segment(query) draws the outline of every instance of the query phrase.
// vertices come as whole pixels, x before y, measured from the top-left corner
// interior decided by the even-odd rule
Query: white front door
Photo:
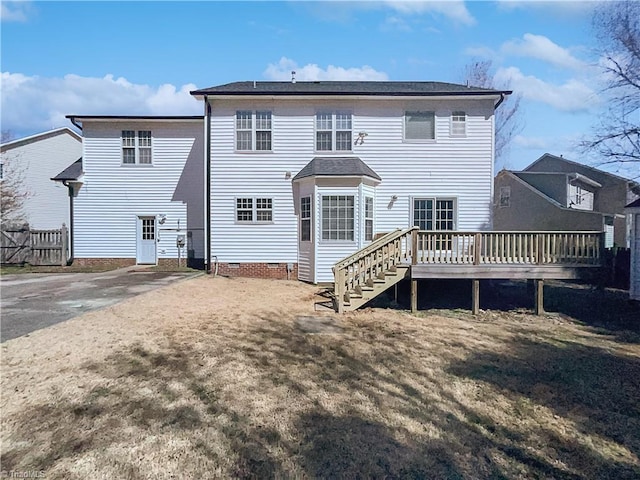
[[[156,228],[156,221],[155,217],[138,217],[137,226],[137,264],[156,264],[156,239],[157,235]]]

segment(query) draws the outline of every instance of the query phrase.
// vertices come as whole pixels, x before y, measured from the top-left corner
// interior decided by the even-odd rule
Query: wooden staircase
[[[354,310],[362,306],[392,286],[398,283],[410,274],[411,254],[413,246],[413,232],[418,230],[418,226],[403,230],[399,229],[384,235],[357,252],[337,262],[333,267],[334,281],[335,308],[338,313]]]

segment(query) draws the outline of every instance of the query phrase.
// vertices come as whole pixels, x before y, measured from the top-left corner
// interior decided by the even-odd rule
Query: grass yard
[[[586,312],[598,312],[605,293],[587,290],[571,298],[594,305],[570,305],[566,313],[536,317],[520,309],[509,312],[488,309],[476,318],[463,310],[428,310],[414,316],[402,311],[374,309],[316,319],[313,305],[318,288],[297,282],[199,277],[136,297],[120,304],[2,344],[2,471],[43,472],[47,479],[114,478],[271,478],[584,479],[640,479],[640,314],[640,310],[616,298],[598,322],[586,322]],[[616,311],[625,312],[620,322],[615,322]]]

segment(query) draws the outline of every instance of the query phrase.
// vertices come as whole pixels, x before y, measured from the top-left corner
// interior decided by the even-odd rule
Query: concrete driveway
[[[90,311],[113,305],[134,296],[198,274],[190,272],[159,272],[128,267],[108,272],[96,273],[52,274],[26,274],[4,275],[0,278],[1,298],[0,304],[1,312],[0,343],[61,322]]]

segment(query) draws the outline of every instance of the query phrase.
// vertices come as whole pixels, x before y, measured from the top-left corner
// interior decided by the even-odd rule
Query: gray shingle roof
[[[414,96],[471,95],[487,95],[508,94],[513,93],[510,91],[496,90],[442,82],[410,82],[388,81],[324,81],[302,82],[284,82],[242,81],[191,91],[192,95],[321,95],[357,95]]]
[[[308,177],[315,176],[365,176],[373,178],[381,181],[381,177],[376,173],[358,157],[315,157],[295,176],[293,180],[297,180]]]
[[[54,181],[76,180],[83,174],[82,165],[82,157],[76,161],[57,175],[50,179]]]

